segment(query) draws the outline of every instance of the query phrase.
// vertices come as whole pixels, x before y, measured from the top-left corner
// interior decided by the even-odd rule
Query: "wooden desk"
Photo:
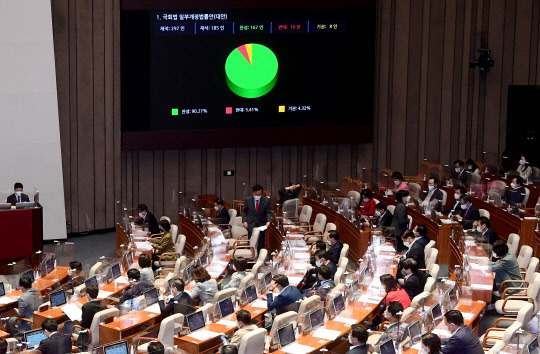
[[[144,331],[151,331],[157,327],[163,317],[162,315],[149,312],[143,311],[132,312],[116,318],[111,322],[107,324],[100,324],[99,337],[100,335],[100,345],[102,345],[122,340],[128,340]]]

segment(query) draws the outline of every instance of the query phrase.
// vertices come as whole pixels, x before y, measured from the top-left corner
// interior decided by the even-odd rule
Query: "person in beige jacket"
[[[230,344],[239,347],[243,336],[248,333],[259,328],[255,325],[251,323],[251,315],[249,311],[245,310],[239,310],[236,314],[238,325],[238,330],[234,334],[233,338],[231,340]]]

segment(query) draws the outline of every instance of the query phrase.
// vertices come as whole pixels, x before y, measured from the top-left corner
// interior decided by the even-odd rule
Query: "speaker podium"
[[[41,205],[37,202],[37,207],[31,208],[4,210],[0,210],[0,260],[23,258],[29,257],[34,253],[42,249],[43,245],[43,210]]]

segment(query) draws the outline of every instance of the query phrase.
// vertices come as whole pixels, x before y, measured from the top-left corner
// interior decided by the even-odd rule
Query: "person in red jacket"
[[[361,192],[361,198],[362,198],[360,206],[362,216],[372,216],[375,214],[376,204],[374,200],[373,199],[373,194],[371,190],[365,189]]]
[[[386,305],[393,301],[397,301],[401,303],[404,309],[408,308],[411,304],[411,300],[409,296],[405,290],[398,284],[394,276],[390,274],[385,274],[380,276],[381,285],[382,285],[386,292]]]

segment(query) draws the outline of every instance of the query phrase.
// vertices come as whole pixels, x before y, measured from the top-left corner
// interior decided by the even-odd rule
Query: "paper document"
[[[75,303],[71,303],[61,307],[61,309],[68,317],[71,321],[74,321],[80,319],[82,315],[82,309],[80,309]]]
[[[325,339],[333,341],[341,335],[340,331],[326,329],[324,328],[320,328],[314,331],[313,333],[313,337]]]
[[[217,322],[217,324],[226,326],[226,327],[230,328],[235,327],[237,326],[237,322],[228,320],[221,319],[221,320]]]
[[[117,278],[113,281],[118,284],[119,283],[129,283],[129,281],[123,276],[121,276]]]
[[[288,279],[290,284],[295,286],[301,282],[303,278],[304,277],[293,277],[292,276],[288,277]]]
[[[222,335],[219,333],[204,329],[201,329],[189,334],[188,337],[190,337],[198,340],[203,341]]]
[[[315,348],[303,345],[296,343],[292,343],[280,349],[285,353],[302,354],[311,353],[309,352],[315,351]]]
[[[98,297],[98,299],[103,299],[107,298],[113,294],[112,292],[101,290],[99,290]]]
[[[10,297],[6,296],[2,296],[1,298],[0,296],[0,304],[4,305],[12,303],[17,301],[17,299],[14,299]]]
[[[475,314],[473,313],[468,313],[462,312],[462,317],[463,315],[464,320],[472,320],[474,318]]]
[[[145,308],[143,311],[157,314],[161,314],[161,312],[160,308],[159,303],[154,303],[154,304],[150,306]]]
[[[484,265],[472,263],[469,263],[470,267],[474,270],[490,270],[490,266],[488,265]]]
[[[351,325],[356,324],[357,322],[357,320],[338,316],[339,317],[335,317],[333,320],[338,322],[345,323]]]
[[[465,242],[465,246],[476,246],[476,245],[475,241],[470,241],[466,240]]]
[[[258,299],[251,303],[251,305],[252,307],[259,308],[267,309],[267,301],[259,299]]]
[[[305,252],[300,252],[296,253],[295,251],[294,257],[297,259],[310,259],[310,254]]]
[[[358,301],[361,302],[377,304],[383,299],[383,297],[375,296],[362,295],[359,299]]]
[[[294,263],[293,266],[294,269],[297,270],[301,270],[305,271],[309,265],[310,264],[302,263]]]
[[[267,226],[266,225],[258,227],[258,230],[261,231],[261,232],[266,230],[267,228]]]
[[[437,335],[442,338],[448,338],[452,335],[451,334],[448,330],[444,329],[440,329],[439,328],[435,329],[431,332]]]
[[[384,246],[378,246],[379,251],[384,252],[395,252],[395,248],[391,246],[382,245]]]
[[[144,251],[145,250],[150,250],[152,249],[152,245],[148,242],[134,242],[137,249],[140,250]]]

